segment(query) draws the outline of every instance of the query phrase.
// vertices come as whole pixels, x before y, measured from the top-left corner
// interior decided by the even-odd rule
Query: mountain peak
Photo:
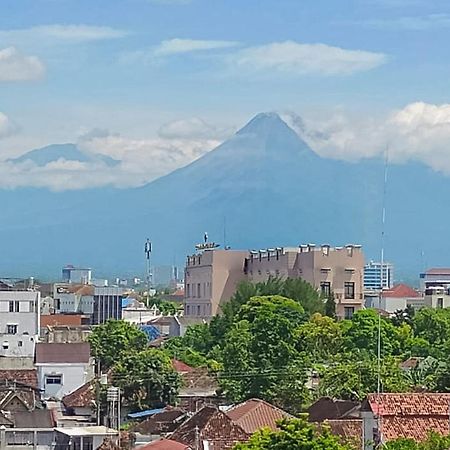
[[[264,112],[258,114],[254,117],[241,129],[237,133],[238,135],[250,133],[262,134],[266,134],[274,131],[278,129],[283,130],[290,129],[288,125],[284,122],[278,114],[274,112]]]

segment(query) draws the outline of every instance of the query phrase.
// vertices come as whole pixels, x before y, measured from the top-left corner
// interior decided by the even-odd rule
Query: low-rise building
[[[40,292],[31,290],[0,290],[0,357],[33,357],[36,342],[39,336],[40,328]]]
[[[43,393],[44,398],[61,400],[67,394],[74,391],[86,383],[94,378],[94,362],[90,355],[90,347],[88,343],[72,343],[68,344],[54,343],[38,343],[36,346],[36,353],[35,364],[38,371],[38,380],[39,386]]]
[[[230,299],[234,293],[239,282],[245,279],[244,266],[248,251],[208,249],[190,256],[188,256],[185,271],[185,285],[184,314],[188,317],[202,317],[208,319],[217,314],[222,304]]]
[[[246,264],[245,270],[248,280],[254,282],[267,281],[270,277],[291,278],[301,278],[317,288],[325,297],[333,293],[336,303],[336,314],[341,318],[351,318],[354,312],[362,308],[364,300],[363,290],[364,256],[360,245],[348,245],[344,247],[332,247],[328,245],[315,246],[314,243],[291,248],[282,247],[251,252]]]
[[[424,299],[422,294],[410,287],[404,284],[399,284],[390,289],[384,290],[380,292],[375,296],[369,297],[370,301],[366,303],[366,307],[376,308],[391,313],[400,310],[405,310],[407,306],[411,306],[416,310],[424,305]]]

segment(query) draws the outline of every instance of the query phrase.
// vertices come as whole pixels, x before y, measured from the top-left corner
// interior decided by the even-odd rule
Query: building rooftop
[[[333,434],[341,437],[343,442],[346,443],[355,445],[355,448],[363,448],[363,423],[362,419],[343,419],[339,420],[327,420],[322,423],[329,425]]]
[[[406,298],[404,297],[413,298],[417,298],[421,296],[418,292],[409,286],[405,284],[398,284],[391,289],[385,290],[383,290],[382,295],[385,298]]]
[[[87,407],[91,407],[96,397],[96,390],[95,381],[91,381],[84,384],[74,391],[66,395],[62,398],[62,402],[66,408],[74,408],[81,407],[79,408]]]
[[[82,322],[82,315],[76,314],[53,314],[51,315],[41,315],[40,323],[41,327],[54,326],[81,326]]]
[[[199,433],[202,441],[207,439],[214,450],[230,450],[236,443],[247,441],[251,435],[243,430],[243,428],[233,422],[230,417],[215,407],[209,406],[205,406],[184,423],[180,425],[170,437],[172,439],[192,447],[194,446]],[[200,450],[206,450],[201,443]]]
[[[433,431],[443,435],[447,435],[449,430],[449,415],[450,393],[404,393],[402,394],[372,394],[368,396],[363,407],[364,410],[369,409],[377,416],[381,417],[381,434],[383,441],[393,440],[399,438],[411,438],[417,441],[422,441],[427,437],[430,431]]]
[[[90,347],[89,343],[82,342],[84,343],[36,343],[36,364],[49,363],[88,363],[90,359]]]
[[[118,435],[118,431],[104,426],[88,426],[86,427],[59,427],[55,428],[56,431],[69,436],[111,436]]]
[[[184,444],[168,439],[163,439],[156,441],[135,448],[138,450],[188,450],[191,448]]]
[[[425,273],[427,275],[450,275],[450,268],[430,268],[432,269],[428,269]]]
[[[263,427],[267,427],[273,430],[277,429],[277,421],[286,418],[292,417],[290,414],[260,399],[250,399],[234,407],[225,413],[233,420],[233,422],[242,427],[247,433],[252,434]]]
[[[322,397],[310,406],[308,410],[308,420],[312,422],[321,422],[325,420],[330,420],[341,419],[349,416],[354,411],[360,408],[360,403],[358,402],[346,400],[335,399],[328,397]]]
[[[17,382],[30,387],[37,388],[38,384],[37,372],[36,369],[28,369],[10,370],[4,369],[6,370],[0,370],[0,380],[7,380],[13,382]]]
[[[194,369],[194,368],[188,365],[181,361],[176,359],[172,359],[172,365],[175,371],[179,373],[189,373],[195,370]]]

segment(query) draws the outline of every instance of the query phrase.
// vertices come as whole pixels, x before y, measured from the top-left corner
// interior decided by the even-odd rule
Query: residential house
[[[54,450],[96,450],[103,445],[104,441],[112,441],[112,444],[116,442],[119,434],[118,431],[104,426],[88,426],[86,427],[59,427],[55,428],[55,445],[53,446]]]
[[[0,357],[33,357],[35,348],[35,344],[39,336],[40,328],[40,292],[31,290],[0,290]]]
[[[449,435],[449,415],[450,393],[386,393],[384,394],[370,394],[363,403],[361,409],[361,416],[364,422],[364,434],[365,450],[372,450],[375,445],[400,438],[409,438],[419,442],[425,439],[431,431],[444,435]]]
[[[72,343],[68,344],[58,343],[37,343],[36,350],[35,364],[38,371],[38,378],[39,386],[42,390],[43,394],[46,399],[62,399],[65,395],[74,391],[87,382],[93,379],[94,375],[94,362],[90,355],[90,347],[88,343]]]
[[[79,420],[90,422],[95,415],[95,406],[97,398],[97,386],[95,380],[91,380],[73,391],[65,395],[62,399],[62,403],[65,408],[65,414],[68,416],[74,416],[78,417],[78,422]]]
[[[156,413],[133,427],[133,432],[153,437],[162,437],[166,436],[170,433],[174,432],[177,427],[186,419],[186,411],[177,407],[166,407],[161,411]]]
[[[398,284],[392,288],[379,292],[378,295],[367,297],[371,300],[365,304],[367,307],[376,308],[391,313],[400,310],[404,310],[409,305],[416,309],[422,307],[424,304],[424,297],[417,291],[405,284]]]
[[[275,406],[263,400],[257,399],[250,399],[233,407],[226,411],[227,416],[231,418],[235,424],[239,425],[247,433],[252,434],[262,428],[269,428],[273,430],[277,430],[277,423],[279,420],[293,418],[290,414]]]
[[[236,443],[248,441],[250,435],[242,427],[234,423],[230,417],[220,410],[213,406],[205,406],[199,411],[181,425],[170,435],[170,439],[181,443],[196,450],[230,450]]]

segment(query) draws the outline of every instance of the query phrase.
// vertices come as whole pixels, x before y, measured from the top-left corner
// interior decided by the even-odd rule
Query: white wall
[[[63,396],[72,392],[80,387],[94,377],[92,360],[89,364],[77,364],[73,363],[69,364],[45,363],[36,364],[38,371],[38,382],[39,388],[43,390],[43,394],[44,398],[55,398],[60,400]],[[47,375],[62,375],[62,382],[60,385],[56,384],[46,384],[45,381]]]

